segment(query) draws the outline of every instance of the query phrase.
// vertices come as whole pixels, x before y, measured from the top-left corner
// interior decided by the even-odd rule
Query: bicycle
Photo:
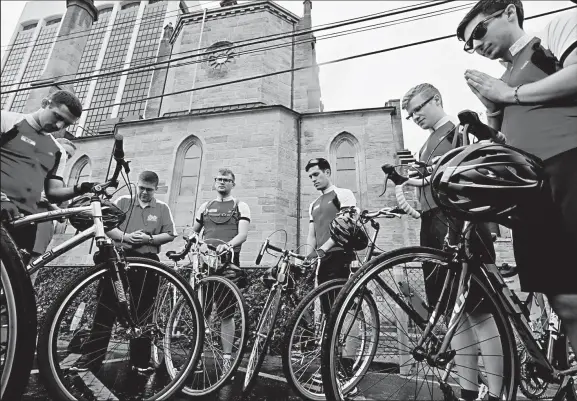
[[[180,273],[189,283],[194,290],[203,311],[205,332],[204,346],[197,369],[191,373],[182,392],[188,395],[197,396],[210,394],[222,387],[235,372],[241,362],[248,337],[248,309],[243,296],[235,282],[224,276],[211,274],[217,270],[227,271],[229,261],[234,260],[234,251],[217,253],[215,247],[204,242],[195,234],[184,238],[186,243],[182,252],[169,251],[165,254],[174,264],[174,270]],[[161,289],[159,300],[168,298],[169,302],[160,302],[159,308],[155,310],[155,319],[162,314],[162,306],[167,303],[171,303],[175,305],[170,311],[167,325],[176,337],[187,335],[178,331],[183,325],[181,321],[181,301],[176,297],[171,288]],[[221,330],[223,322],[228,318],[233,318],[234,334],[231,338],[225,338]],[[164,357],[164,362],[171,377],[178,372],[173,365],[169,350]],[[228,361],[224,361],[223,341],[230,343],[232,357]],[[153,359],[158,366],[162,363],[163,356],[156,347],[153,351]],[[179,267],[178,262],[189,256],[190,264]],[[226,265],[218,269],[218,260],[224,257]],[[164,348],[171,350],[169,342]],[[202,250],[205,244],[207,250]]]
[[[282,360],[284,375],[291,387],[304,398],[311,400],[325,400],[320,373],[320,345],[326,321],[325,313],[321,311],[321,303],[324,298],[329,306],[348,279],[334,279],[319,285],[312,291],[298,304],[287,326],[290,330],[286,332],[283,342]],[[354,371],[359,375],[368,368],[368,363],[376,351],[378,334],[376,331],[379,326],[378,314],[375,302],[372,298],[368,297],[364,301],[366,305],[364,318],[359,323],[358,331],[365,334],[359,336],[356,357],[352,366]],[[379,217],[392,218],[400,217],[402,210],[390,208],[384,208],[375,212],[364,211],[359,215],[359,219],[363,225],[369,222],[374,230],[365,257],[359,262],[363,264],[380,253],[375,251],[376,241],[381,226],[375,219]],[[353,389],[358,380],[353,380],[345,385],[346,390]],[[359,260],[354,260],[351,264],[351,277],[358,265]]]
[[[513,327],[523,343],[539,377],[560,385],[554,400],[576,400],[577,396],[573,382],[577,367],[556,370],[531,333],[531,328],[516,296],[508,288],[495,265],[482,263],[479,256],[471,253],[470,244],[471,234],[477,223],[464,222],[457,244],[446,243],[444,250],[421,247],[408,247],[385,253],[371,260],[358,271],[341,290],[332,308],[323,340],[321,356],[323,381],[327,398],[341,400],[345,398],[339,384],[339,353],[338,346],[346,318],[356,299],[368,291],[379,294],[384,303],[392,301],[399,315],[385,327],[390,330],[387,346],[399,344],[403,347],[390,355],[389,364],[381,369],[375,369],[364,377],[365,381],[359,385],[367,394],[377,390],[380,398],[414,399],[428,397],[435,399],[456,400],[454,386],[478,387],[478,376],[484,376],[494,397],[509,400],[515,400],[519,367]],[[422,262],[432,263],[444,279],[440,296],[433,305],[424,305],[426,321],[404,294],[392,272],[396,271],[408,276],[414,270],[422,280]],[[428,184],[428,179],[410,179],[399,175],[392,166],[383,166],[383,170],[394,183],[399,206],[410,215],[419,215],[404,199],[402,185],[422,186]],[[460,119],[466,133],[468,129],[498,141],[497,132],[486,126],[469,114]],[[475,338],[476,343],[465,342],[462,348],[451,349],[452,343],[475,324],[484,327],[482,338]],[[484,304],[486,319],[471,324],[466,307],[478,308]],[[476,371],[460,374],[452,369],[454,365],[462,368],[464,357],[480,366]],[[390,388],[396,384],[400,386],[395,392]]]
[[[124,214],[119,214],[107,200],[111,197],[106,190],[118,188],[118,177],[121,172],[130,173],[128,162],[124,160],[122,137],[118,136],[115,142],[114,156],[116,167],[111,178],[104,183],[93,186],[90,196],[81,197],[71,203],[69,208],[26,216],[10,223],[15,227],[66,217],[81,232],[29,263],[26,272],[19,253],[2,222],[2,284],[8,312],[4,320],[7,326],[6,355],[2,375],[2,399],[15,399],[20,397],[29,377],[36,341],[36,309],[33,290],[28,275],[45,266],[59,256],[90,238],[94,238],[99,251],[95,256],[95,266],[81,273],[59,293],[56,300],[49,308],[38,338],[38,362],[40,374],[52,398],[72,400],[80,399],[167,400],[184,385],[187,375],[196,364],[202,345],[204,328],[199,305],[188,283],[164,264],[141,258],[124,258],[121,250],[116,248],[104,232],[120,225],[124,219]],[[139,373],[130,367],[130,362],[120,358],[123,351],[130,354],[131,345],[149,337],[158,344],[164,335],[164,329],[148,322],[148,310],[139,311],[140,299],[129,277],[142,270],[144,277],[155,277],[160,285],[167,281],[177,290],[189,316],[189,323],[195,333],[187,347],[190,351],[181,353],[179,361],[179,373],[172,379],[160,373],[155,375],[155,386],[145,386]],[[70,346],[81,328],[88,332],[96,313],[112,306],[116,323],[111,329],[111,340],[103,349],[98,349],[90,369],[83,372],[74,371],[70,368],[81,356],[76,346]],[[112,305],[91,305],[105,289],[112,291]],[[80,347],[84,355],[91,342],[85,339]],[[119,346],[114,342],[127,339],[128,345]],[[117,375],[118,371],[128,367],[128,372]],[[113,357],[105,360],[108,353]],[[143,316],[136,316],[141,311]]]

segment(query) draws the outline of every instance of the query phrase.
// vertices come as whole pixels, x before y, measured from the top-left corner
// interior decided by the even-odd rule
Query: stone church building
[[[79,150],[69,162],[65,178],[69,184],[84,180],[102,181],[108,172],[114,133],[123,135],[126,159],[131,160],[131,179],[134,184],[140,171],[153,170],[161,177],[157,198],[169,204],[180,232],[193,223],[194,213],[202,203],[215,197],[213,182],[219,168],[230,168],[236,174],[236,186],[232,194],[249,205],[252,216],[248,238],[241,255],[241,265],[252,266],[263,239],[277,230],[286,231],[286,248],[294,249],[306,243],[309,217],[308,207],[319,195],[303,169],[308,159],[325,156],[332,164],[333,183],[354,191],[360,208],[372,210],[395,205],[392,186],[382,198],[384,176],[380,168],[383,163],[401,164],[412,158],[404,147],[399,100],[383,100],[382,107],[354,110],[324,111],[317,64],[314,35],[308,31],[311,27],[312,1],[304,0],[302,16],[297,16],[272,1],[259,0],[247,3],[222,2],[219,8],[182,13],[174,24],[165,26],[156,61],[195,56],[170,63],[170,69],[158,68],[152,74],[148,97],[178,92],[183,93],[147,100],[143,114],[127,118],[110,119],[101,125],[97,135],[77,137],[74,141]],[[382,219],[378,245],[383,251],[418,243],[419,221],[404,217],[400,219]],[[92,244],[87,243],[56,260],[57,264],[91,263]],[[52,244],[63,242],[75,232],[71,227],[60,226]],[[174,242],[164,247],[163,251],[182,248],[183,240],[178,237]],[[279,232],[272,237],[273,243],[284,245],[285,233]],[[291,37],[286,32],[303,33]]]

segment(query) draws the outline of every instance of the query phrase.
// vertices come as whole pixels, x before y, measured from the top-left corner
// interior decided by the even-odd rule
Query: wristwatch
[[[148,243],[151,244],[152,244],[153,240],[153,238],[152,234],[149,233],[148,236],[149,234],[149,238]]]

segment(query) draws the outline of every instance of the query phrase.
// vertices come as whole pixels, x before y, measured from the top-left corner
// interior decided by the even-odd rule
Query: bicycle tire
[[[36,346],[37,320],[36,304],[32,285],[16,245],[2,225],[0,239],[1,277],[0,306],[1,310],[0,315],[1,323],[0,346],[1,370],[0,374],[1,382],[0,400],[20,399],[27,385],[34,358],[34,353]]]
[[[243,359],[243,352],[248,340],[248,310],[245,299],[236,284],[226,278],[218,276],[210,276],[201,279],[195,289],[197,294],[200,286],[206,285],[212,282],[216,282],[228,287],[234,295],[238,304],[240,316],[242,321],[242,327],[240,330],[241,336],[240,341],[237,347],[238,351],[229,371],[224,375],[220,377],[218,381],[206,388],[202,389],[198,389],[185,384],[182,390],[183,393],[193,396],[201,396],[210,394],[220,389],[235,372]],[[194,376],[194,373],[190,373],[187,383]],[[174,372],[167,366],[170,376]],[[174,309],[173,314],[178,311],[178,304]],[[172,319],[172,315],[169,324],[171,326]],[[201,304],[201,309],[205,306]],[[205,335],[205,345],[207,340]],[[205,323],[205,332],[207,327]]]
[[[327,324],[321,350],[322,376],[327,399],[338,401],[344,400],[334,369],[339,359],[334,352],[334,348],[338,342],[338,327],[348,303],[354,299],[356,291],[367,286],[370,280],[386,270],[392,269],[395,264],[414,262],[436,262],[448,267],[452,261],[452,255],[440,250],[423,247],[409,247],[395,250],[378,256],[367,263],[350,279],[340,292],[332,308]],[[503,381],[500,399],[515,400],[517,384],[518,370],[515,344],[511,324],[497,303],[496,299],[475,274],[471,274],[471,282],[480,285],[480,289],[492,307],[493,316],[498,330],[498,338],[502,341],[503,363]],[[419,319],[405,301],[401,308],[418,327]],[[391,298],[399,305],[400,298]],[[422,390],[426,378],[421,385],[418,391]],[[411,355],[410,351],[406,352]],[[393,291],[389,286],[389,290]]]
[[[267,348],[273,333],[272,326],[273,328],[280,306],[282,290],[278,285],[275,290],[269,294],[258,322],[254,342],[247,365],[245,377],[242,390],[243,394],[249,393],[255,385],[258,374],[266,356]],[[270,318],[270,327],[266,328],[266,333],[260,333],[267,321],[266,317]],[[260,354],[257,354],[259,350],[260,345]]]
[[[347,281],[347,279],[336,279],[323,283],[310,292],[297,306],[291,317],[287,326],[291,329],[285,334],[283,341],[282,357],[283,369],[286,380],[297,393],[304,398],[313,401],[322,401],[326,400],[325,393],[309,391],[302,385],[296,377],[292,364],[292,351],[293,339],[302,315],[307,312],[307,308],[321,296],[332,291],[337,294]],[[355,369],[355,374],[363,375],[369,367],[370,362],[376,353],[378,342],[373,340],[371,349],[367,353],[361,352],[359,358],[355,363],[355,367],[360,363],[359,370]],[[376,331],[379,326],[378,321],[378,310],[374,300],[370,297],[366,297],[367,302],[375,320],[373,327]],[[352,380],[345,388],[345,393],[348,388],[352,388],[357,384],[358,380]],[[378,340],[378,334],[373,333],[374,338]],[[361,356],[365,356],[364,361],[360,361]],[[320,359],[320,343],[319,348],[318,356]],[[365,349],[365,344],[361,348]]]
[[[55,325],[59,324],[65,316],[64,309],[75,295],[88,286],[99,281],[110,271],[106,263],[102,263],[82,273],[62,291],[47,312],[44,324],[42,328],[38,342],[38,360],[40,373],[49,392],[54,399],[62,400],[91,399],[83,395],[76,397],[70,393],[60,378],[61,368],[55,364],[55,358],[58,354],[57,341],[55,334]],[[204,329],[200,306],[190,285],[177,273],[172,269],[162,263],[148,259],[127,257],[126,261],[128,266],[133,269],[140,268],[153,272],[170,281],[174,285],[180,289],[180,296],[185,299],[193,314],[194,322],[197,328],[194,341],[196,348],[186,355],[183,367],[175,379],[157,393],[146,398],[136,398],[150,400],[167,400],[184,386],[186,377],[194,367],[198,359],[202,345]]]

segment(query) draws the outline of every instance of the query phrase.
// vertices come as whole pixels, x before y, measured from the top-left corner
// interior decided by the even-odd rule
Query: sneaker
[[[318,385],[322,385],[322,377],[320,373],[321,372],[316,372],[311,376],[311,380],[313,384]]]
[[[149,374],[155,371],[155,369],[153,366],[149,365],[147,366],[139,367],[135,366],[132,366],[132,370],[140,374]]]
[[[223,375],[230,371],[232,367],[232,360],[229,354],[228,357],[226,356],[223,357],[222,364],[222,373]]]
[[[339,392],[344,399],[347,400],[356,399],[354,398],[359,399],[360,391],[357,386],[356,386],[350,390],[345,394],[341,391],[344,387],[347,380],[346,379],[342,372],[338,371],[338,377],[337,379],[339,383]]]
[[[198,362],[194,372],[196,374],[200,374],[204,373],[204,365],[203,360],[204,356],[202,353],[201,355]]]
[[[69,371],[74,372],[85,372],[89,370],[93,367],[94,362],[92,361],[88,355],[83,355],[75,361],[73,365],[69,367]]]

